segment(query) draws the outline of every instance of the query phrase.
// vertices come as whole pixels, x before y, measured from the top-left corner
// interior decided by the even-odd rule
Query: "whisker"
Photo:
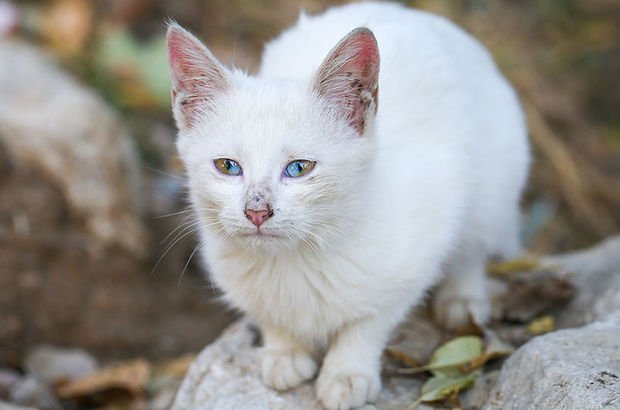
[[[204,245],[204,241],[200,241],[195,247],[189,257],[183,269],[179,278],[177,286],[180,287],[184,274],[188,267],[193,257],[200,248]]]
[[[193,209],[187,209],[180,211],[162,215],[159,215],[153,216],[153,219],[167,218],[168,217],[184,214],[191,212],[193,212]]]
[[[184,177],[170,173],[154,168],[150,166],[145,166],[145,168],[151,171],[158,173],[162,175],[167,176],[184,181],[185,179]]]
[[[176,232],[180,230],[178,229],[186,228],[190,225],[193,225],[198,223],[199,221],[195,220],[191,220],[188,216],[188,220],[180,224],[176,227],[160,241],[160,243],[164,243]]]
[[[178,237],[166,248],[164,252],[158,259],[152,271],[151,270],[151,274],[155,274],[154,273],[163,259],[176,244],[184,238],[198,231],[197,230],[194,225],[185,233],[181,235],[183,236]]]

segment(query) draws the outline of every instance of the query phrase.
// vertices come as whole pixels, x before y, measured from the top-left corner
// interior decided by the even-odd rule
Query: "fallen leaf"
[[[514,348],[510,345],[499,338],[494,332],[489,329],[483,328],[485,335],[485,348],[483,352],[468,363],[460,367],[462,372],[467,372],[473,369],[480,368],[489,361],[501,357],[508,356],[514,352]]]
[[[431,402],[440,400],[444,400],[470,387],[474,384],[476,377],[482,372],[478,369],[471,372],[464,374],[438,375],[430,378],[426,381],[422,388],[421,395],[408,410],[415,409],[421,402]]]
[[[151,365],[145,360],[140,359],[104,368],[97,372],[72,382],[57,387],[56,390],[57,395],[62,398],[72,398],[88,396],[102,391],[114,388],[128,391],[131,395],[138,396],[143,392],[151,373]]]
[[[155,370],[155,373],[177,378],[181,378],[185,375],[193,361],[194,361],[197,355],[191,354],[187,354],[174,359],[170,360],[157,367]]]
[[[419,365],[419,362],[417,361],[408,354],[402,351],[396,349],[390,348],[386,348],[384,352],[387,357],[397,362],[402,365],[409,367],[414,367]]]
[[[575,287],[569,278],[560,271],[545,267],[545,268],[527,272],[519,272],[502,277],[508,286],[508,292],[498,300],[497,306],[501,313],[502,319],[512,322],[527,323],[553,309],[569,301],[576,293]]]
[[[517,258],[512,260],[488,264],[487,267],[487,271],[491,274],[500,276],[504,275],[508,275],[512,273],[519,272],[530,271],[535,269],[539,266],[539,262],[535,258],[529,257],[525,257],[521,258]]]
[[[460,336],[444,344],[435,350],[428,364],[423,366],[407,369],[398,369],[398,373],[403,374],[413,374],[426,371],[430,371],[436,376],[452,374],[461,374],[460,367],[467,364],[482,354],[483,343],[481,338],[477,336]]]
[[[534,335],[539,335],[550,332],[555,330],[555,318],[549,315],[545,315],[534,320],[529,324],[527,328],[528,332]]]
[[[459,367],[466,364],[481,354],[483,345],[481,338],[476,336],[462,336],[452,340],[439,347],[433,354],[427,368],[436,376],[456,373],[455,371],[460,372]]]

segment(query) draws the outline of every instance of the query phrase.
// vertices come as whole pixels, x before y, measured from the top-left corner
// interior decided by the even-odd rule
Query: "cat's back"
[[[297,23],[266,45],[259,73],[262,78],[279,78],[310,81],[324,58],[339,40],[356,27],[367,27],[372,30],[378,42],[380,57],[378,120],[378,133],[382,144],[391,144],[385,138],[389,135],[397,138],[401,131],[407,129],[409,135],[423,132],[427,133],[430,128],[442,128],[442,135],[454,135],[450,127],[459,128],[468,117],[479,117],[500,103],[511,92],[486,49],[473,37],[443,17],[391,3],[356,3],[330,9],[322,14],[311,16],[301,15]],[[445,121],[447,112],[452,117],[461,119],[450,124]],[[486,95],[483,102],[479,95]]]
[[[326,55],[337,42],[352,30],[358,27],[369,27],[377,37],[381,58],[381,81],[383,88],[393,83],[402,85],[401,77],[408,76],[410,82],[416,83],[415,78],[424,78],[429,81],[428,74],[432,73],[438,78],[444,76],[446,81],[457,70],[452,62],[458,61],[460,70],[467,69],[469,65],[475,65],[477,69],[493,67],[492,62],[478,42],[459,28],[444,18],[433,14],[388,3],[359,3],[329,9],[323,14],[308,16],[302,13],[297,23],[266,45],[259,73],[263,77],[269,78],[310,79]]]

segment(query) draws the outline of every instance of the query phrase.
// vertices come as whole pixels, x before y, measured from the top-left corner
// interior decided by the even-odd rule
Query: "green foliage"
[[[114,98],[123,106],[133,108],[168,108],[170,103],[170,84],[165,41],[165,34],[159,34],[147,42],[139,42],[125,29],[117,29],[106,32],[98,43],[94,57],[97,70],[117,82]]]

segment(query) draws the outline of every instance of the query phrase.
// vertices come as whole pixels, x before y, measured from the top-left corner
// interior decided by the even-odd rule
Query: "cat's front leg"
[[[391,318],[379,317],[372,317],[349,324],[340,331],[332,343],[324,360],[320,374],[317,381],[317,394],[320,401],[327,410],[345,410],[355,407],[362,406],[366,403],[375,401],[381,389],[380,369],[381,365],[381,356],[394,322]]]
[[[269,325],[262,325],[264,344],[261,353],[261,373],[263,381],[266,385],[277,390],[286,390],[296,386],[312,378],[316,374],[317,368],[316,362],[310,353],[292,337],[287,334],[279,328]]]

